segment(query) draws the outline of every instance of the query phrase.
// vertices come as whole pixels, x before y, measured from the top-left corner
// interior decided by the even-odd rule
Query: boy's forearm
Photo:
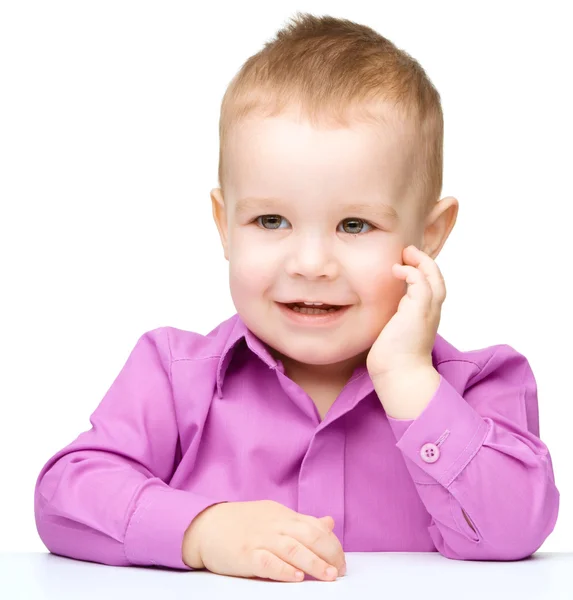
[[[388,374],[381,378],[373,380],[375,390],[388,416],[397,419],[415,419],[422,413],[438,389],[440,382],[440,375],[434,366],[421,368],[403,369]]]
[[[424,369],[420,369],[396,373],[381,380],[374,381],[374,387],[389,417],[399,419],[416,419],[424,410],[438,389],[440,382],[440,375],[434,367]],[[474,528],[466,514],[462,509],[463,515],[469,527],[475,532]]]

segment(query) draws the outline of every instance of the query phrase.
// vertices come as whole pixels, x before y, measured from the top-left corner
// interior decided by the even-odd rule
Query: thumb
[[[319,518],[320,521],[324,524],[330,529],[332,530],[334,527],[334,519],[330,516],[324,516]]]

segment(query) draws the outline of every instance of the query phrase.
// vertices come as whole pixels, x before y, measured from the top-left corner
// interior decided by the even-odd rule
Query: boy
[[[114,565],[155,565],[298,582],[306,575],[330,581],[345,573],[345,551],[437,551],[452,559],[509,560],[526,557],[538,549],[556,525],[559,502],[549,451],[539,438],[536,383],[526,358],[506,344],[462,353],[437,334],[446,287],[435,259],[454,226],[459,203],[451,197],[441,199],[443,122],[439,95],[416,60],[368,27],[326,16],[302,15],[244,64],[223,97],[220,126],[219,187],[211,191],[213,214],[229,267],[230,291],[238,313],[205,336],[164,326],[141,336],[123,368],[91,418],[93,427],[49,460],[37,479],[35,502],[37,530],[51,552]]]

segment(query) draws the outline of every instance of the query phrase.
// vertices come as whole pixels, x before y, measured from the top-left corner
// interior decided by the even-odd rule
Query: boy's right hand
[[[282,581],[301,581],[304,577],[297,578],[294,571],[299,570],[319,580],[332,581],[339,574],[343,575],[346,567],[344,551],[338,538],[332,531],[334,520],[329,516],[318,518],[296,512],[277,502],[270,500],[229,502],[212,505],[195,517],[185,532],[182,549],[183,562],[193,569],[205,568],[215,573],[244,577],[259,577]],[[331,576],[326,574],[328,566],[334,566],[338,572]]]

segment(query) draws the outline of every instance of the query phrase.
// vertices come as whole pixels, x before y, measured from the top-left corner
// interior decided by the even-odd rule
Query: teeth
[[[335,312],[340,309],[336,308],[322,309],[318,307],[303,307],[299,308],[298,306],[295,306],[291,309],[295,312],[298,312],[302,314],[321,314]]]
[[[304,304],[307,305],[312,305],[319,306],[323,304],[322,302],[306,302],[305,300]]]

